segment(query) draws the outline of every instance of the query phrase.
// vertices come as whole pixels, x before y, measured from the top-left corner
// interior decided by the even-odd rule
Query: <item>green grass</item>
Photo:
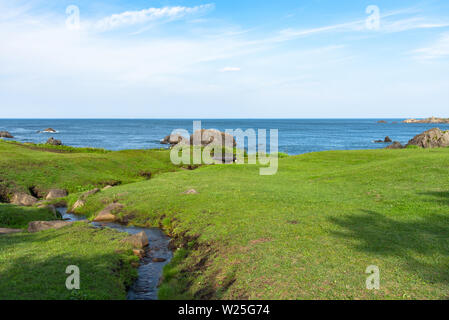
[[[92,216],[110,202],[117,201],[124,204],[131,223],[149,226],[161,226],[171,234],[180,248],[164,271],[165,278],[160,291],[160,298],[230,299],[235,298],[269,299],[449,299],[449,149],[419,149],[340,151],[312,153],[298,156],[281,157],[277,175],[260,177],[258,165],[219,165],[203,166],[194,171],[179,170],[169,164],[168,151],[130,151],[101,154],[91,153],[75,153],[59,154],[29,149],[0,143],[0,180],[17,181],[22,186],[39,183],[46,186],[63,185],[62,181],[73,188],[105,179],[121,180],[123,184],[90,197],[80,212]],[[380,290],[369,291],[365,287],[365,268],[376,264],[380,269]],[[149,169],[162,162],[160,173],[149,180],[140,179],[136,167],[147,160]],[[187,195],[182,192],[194,188],[200,193]],[[159,163],[147,155],[159,156]],[[8,151],[15,160],[8,162]],[[78,257],[90,254],[93,247]],[[37,269],[45,272],[45,263]],[[39,240],[30,237],[31,244]],[[28,168],[26,173],[18,168]],[[44,179],[40,173],[46,171]]]
[[[107,185],[123,184],[145,180],[144,173],[150,172],[154,175],[163,172],[180,170],[170,162],[168,150],[129,150],[113,152],[99,149],[77,148],[63,146],[57,147],[15,143],[0,141],[0,199],[7,200],[13,191],[29,192],[29,188],[34,188],[44,195],[50,188],[60,188],[67,189],[69,193],[79,192]]]
[[[273,176],[259,176],[258,166],[238,165],[218,165],[203,167],[194,171],[163,174],[152,180],[121,186],[94,196],[82,211],[87,214],[96,212],[117,197],[133,217],[132,222],[144,225],[163,225],[180,243],[190,239],[194,245],[167,267],[168,276],[161,291],[161,298],[178,298],[182,297],[231,299],[236,298],[270,299],[444,299],[449,297],[449,216],[449,149],[406,149],[395,150],[341,151],[314,153],[280,159],[278,173]],[[380,267],[381,290],[370,291],[365,288],[365,270],[370,264]],[[186,195],[181,193],[193,187],[200,194]]]
[[[131,266],[131,262],[136,262],[137,258],[132,255],[131,247],[119,241],[127,235],[108,229],[96,229],[84,223],[78,223],[58,230],[49,230],[31,234],[27,233],[22,233],[0,236],[0,300],[21,299],[57,300],[76,299],[126,299],[126,286],[129,286],[137,275],[136,269]],[[80,270],[80,290],[68,290],[65,285],[68,276],[65,272],[68,265],[77,265]]]
[[[13,205],[0,203],[0,228],[9,228],[26,229],[29,222],[34,221],[40,221],[57,220],[54,213],[44,208],[24,207],[20,207]]]

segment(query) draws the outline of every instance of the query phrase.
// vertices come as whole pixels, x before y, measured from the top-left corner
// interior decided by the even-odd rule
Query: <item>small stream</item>
[[[125,226],[117,223],[105,223],[91,222],[91,225],[98,227],[106,227],[130,234],[136,234],[144,231],[149,239],[149,245],[145,249],[145,256],[141,259],[138,271],[138,277],[134,284],[128,289],[127,300],[157,300],[158,286],[162,273],[162,268],[172,259],[172,252],[169,248],[170,238],[166,235],[158,228],[145,228],[129,226]],[[64,220],[75,221],[87,220],[85,216],[67,213],[67,208],[57,208]]]

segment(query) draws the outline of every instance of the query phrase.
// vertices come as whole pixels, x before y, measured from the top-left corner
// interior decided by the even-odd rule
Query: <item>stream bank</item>
[[[144,249],[145,253],[143,257],[140,261],[140,265],[138,269],[138,277],[133,285],[129,289],[127,295],[127,300],[157,300],[158,296],[158,285],[162,275],[162,270],[165,265],[170,262],[173,255],[169,247],[170,239],[160,228],[146,228],[130,226],[126,226],[116,223],[107,223],[91,222],[90,224],[96,227],[101,228],[108,227],[132,235],[137,234],[143,231],[147,236],[150,244]],[[80,221],[87,220],[85,216],[67,213],[67,208],[58,208],[59,213],[61,214],[63,219],[71,221]]]

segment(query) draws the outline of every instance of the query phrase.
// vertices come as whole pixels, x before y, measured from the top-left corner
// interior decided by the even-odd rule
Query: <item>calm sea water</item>
[[[388,136],[393,140],[405,143],[415,135],[434,127],[449,130],[449,124],[404,124],[400,122],[404,119],[236,119],[215,120],[207,119],[202,121],[202,128],[212,128],[220,130],[231,129],[279,129],[279,151],[291,154],[300,154],[310,152],[329,150],[375,149],[385,147],[385,145],[372,142]],[[10,132],[17,141],[43,143],[50,137],[61,140],[66,145],[81,147],[97,147],[112,150],[160,148],[165,147],[158,142],[175,129],[185,129],[192,133],[193,120],[159,119],[112,119],[91,119],[87,120],[73,119],[40,119],[36,120],[20,119],[0,119],[0,131],[5,130]],[[50,127],[59,132],[54,134],[36,132]],[[377,120],[386,120],[388,124],[378,124]]]

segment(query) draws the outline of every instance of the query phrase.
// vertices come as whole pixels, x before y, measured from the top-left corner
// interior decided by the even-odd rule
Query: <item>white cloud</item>
[[[234,72],[241,71],[241,68],[237,67],[225,67],[221,69],[220,68],[220,72]]]
[[[432,60],[442,58],[449,57],[449,33],[443,33],[440,37],[434,44],[428,47],[418,49],[413,51],[413,53],[417,59],[422,60]]]
[[[96,28],[103,31],[109,30],[125,26],[141,24],[153,21],[163,20],[167,20],[171,21],[180,19],[190,15],[204,13],[214,8],[214,4],[207,4],[193,7],[173,6],[169,6],[161,8],[150,8],[138,11],[127,11],[122,13],[109,16],[102,19],[95,24]]]

